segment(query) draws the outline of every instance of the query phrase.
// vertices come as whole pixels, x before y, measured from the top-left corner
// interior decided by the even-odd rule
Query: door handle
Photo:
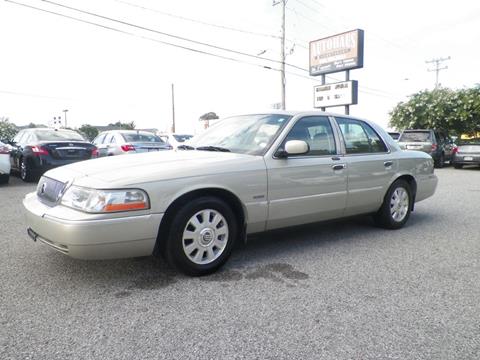
[[[346,165],[344,164],[334,164],[333,166],[332,164],[332,169],[335,170],[341,170],[345,169]]]
[[[391,167],[393,165],[393,161],[385,161],[384,164],[385,167]]]
[[[341,160],[342,159],[338,156],[334,156],[333,155],[332,160],[337,161]]]

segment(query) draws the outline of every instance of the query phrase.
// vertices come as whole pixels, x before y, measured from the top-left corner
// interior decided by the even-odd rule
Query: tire
[[[35,179],[35,177],[32,172],[31,168],[25,158],[22,157],[20,160],[20,178],[25,182],[33,182]]]
[[[374,220],[377,225],[383,228],[395,230],[403,227],[409,218],[412,206],[412,201],[413,197],[410,185],[404,180],[399,179],[392,184],[386,194],[382,205],[378,211],[374,216]]]
[[[445,155],[442,153],[439,158],[435,163],[435,167],[438,168],[443,168],[445,165]]]
[[[169,264],[184,274],[192,276],[203,276],[214,272],[220,268],[229,258],[238,236],[238,222],[229,205],[219,198],[208,196],[192,200],[181,208],[176,214],[171,224],[165,247],[165,256]]]
[[[454,162],[454,168],[457,169],[462,169],[463,168],[463,164],[455,164]]]
[[[10,175],[8,174],[1,174],[0,177],[0,185],[3,185],[8,184]]]

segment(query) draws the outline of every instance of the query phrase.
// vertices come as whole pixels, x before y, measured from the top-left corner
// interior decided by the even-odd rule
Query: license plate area
[[[463,159],[463,160],[468,161],[473,161],[473,157],[469,156],[465,156]]]

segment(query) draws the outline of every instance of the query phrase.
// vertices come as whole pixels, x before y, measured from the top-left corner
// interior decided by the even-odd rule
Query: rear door
[[[283,149],[286,142],[290,140],[302,140],[307,142],[310,148],[308,153],[301,155],[279,158],[275,156],[271,158],[265,158],[267,168],[268,182],[269,215],[266,229],[271,229],[335,218],[342,216],[345,208],[346,200],[347,180],[343,157],[339,155],[338,136],[333,130],[331,120],[325,116],[307,116],[299,119],[291,129],[278,149]]]
[[[350,118],[335,117],[344,140],[345,150],[345,161],[348,173],[348,190],[345,216],[371,212],[378,210],[382,202],[388,186],[398,167],[398,162],[390,152],[386,144],[379,135],[370,125],[363,121]]]

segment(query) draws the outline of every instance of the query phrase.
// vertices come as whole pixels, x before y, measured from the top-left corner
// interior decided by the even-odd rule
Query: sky
[[[280,57],[281,5],[272,6],[272,0],[169,0],[57,0],[53,2],[37,0],[0,1],[0,117],[7,117],[16,125],[25,125],[31,122],[49,124],[67,108],[68,127],[79,127],[83,124],[104,125],[115,122],[135,122],[138,128],[170,129],[172,121],[171,87],[174,83],[176,131],[192,133],[200,129],[199,116],[212,110],[222,118],[237,114],[268,111],[281,99]],[[435,74],[425,60],[452,57],[441,64],[449,68],[440,72],[440,85],[456,89],[473,86],[480,81],[480,2],[469,0],[445,1],[287,0],[286,9],[286,104],[287,110],[313,110],[313,87],[319,84],[320,77],[310,77],[307,71],[309,62],[308,45],[310,41],[358,28],[365,31],[364,68],[350,71],[350,78],[359,82],[358,105],[352,105],[349,114],[372,120],[387,128],[390,110],[414,92],[435,87]],[[344,81],[344,72],[326,76],[328,82]],[[109,20],[56,5],[64,5],[116,20]],[[19,5],[20,3],[72,17],[68,18]],[[328,109],[343,114],[342,107]],[[97,25],[80,22],[72,18],[81,19]]]

